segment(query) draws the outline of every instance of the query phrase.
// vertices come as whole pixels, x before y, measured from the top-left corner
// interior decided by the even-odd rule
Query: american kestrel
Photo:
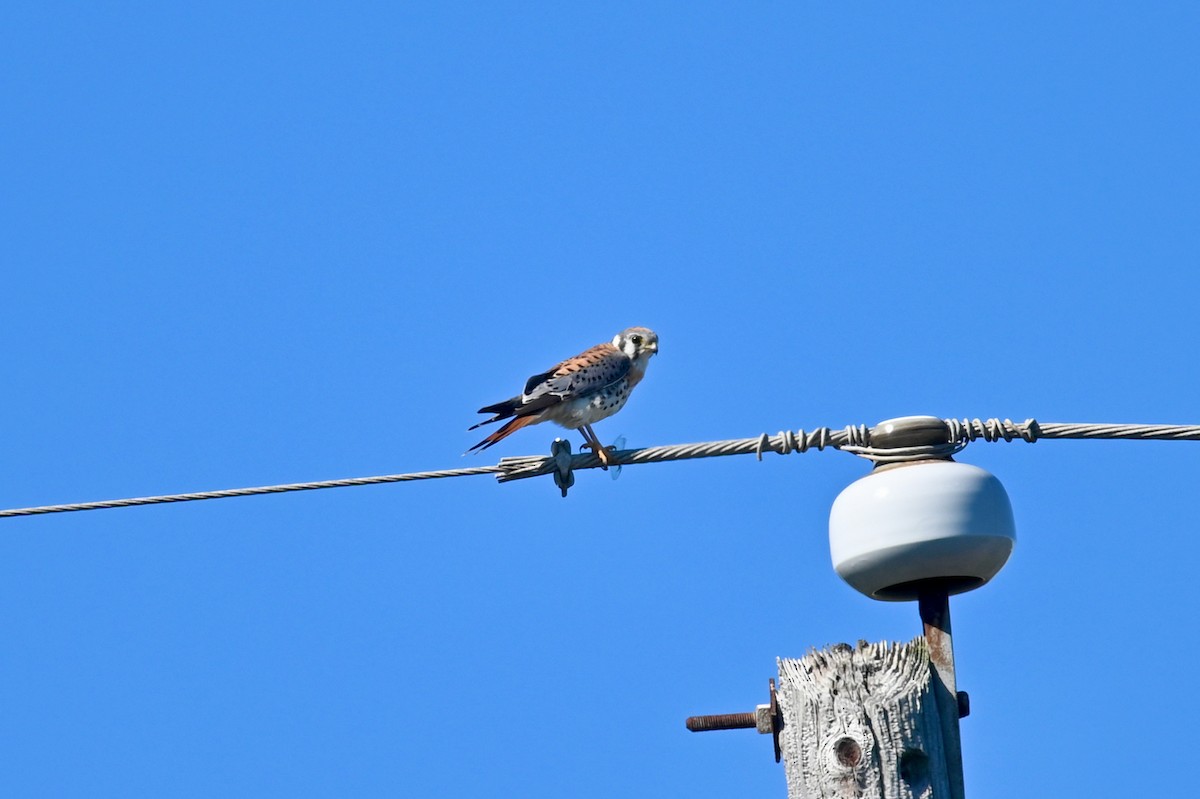
[[[510,399],[480,409],[478,413],[491,413],[494,417],[468,428],[472,430],[486,424],[510,418],[505,425],[467,451],[483,451],[524,426],[550,421],[569,429],[579,430],[585,440],[584,447],[593,449],[606,469],[610,461],[609,452],[599,441],[591,425],[616,413],[624,406],[632,390],[642,379],[649,361],[658,351],[658,336],[646,327],[631,327],[617,334],[610,343],[599,344],[528,379],[522,393]]]

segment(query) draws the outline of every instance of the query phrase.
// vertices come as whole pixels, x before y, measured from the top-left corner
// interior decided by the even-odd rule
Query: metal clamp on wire
[[[555,484],[560,488],[563,498],[567,497],[568,489],[575,484],[575,477],[572,470],[572,449],[569,441],[561,438],[556,438],[551,444],[551,455],[554,461],[555,469],[552,474]]]

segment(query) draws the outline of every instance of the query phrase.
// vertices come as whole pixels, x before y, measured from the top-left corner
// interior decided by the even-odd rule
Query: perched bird
[[[480,409],[479,413],[495,414],[490,418],[468,429],[473,430],[483,425],[507,419],[507,423],[467,451],[485,450],[525,426],[550,420],[568,429],[578,430],[585,439],[584,447],[593,449],[606,469],[610,461],[609,451],[599,442],[591,425],[616,413],[624,406],[632,390],[642,380],[650,358],[658,352],[658,335],[645,327],[632,327],[618,333],[610,343],[599,344],[528,379],[522,393],[512,398]]]

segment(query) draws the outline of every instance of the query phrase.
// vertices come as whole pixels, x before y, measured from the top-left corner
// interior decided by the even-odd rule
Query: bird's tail
[[[467,452],[483,451],[520,429],[539,420],[536,415],[528,415],[514,418],[480,442],[470,448]],[[497,421],[494,419],[486,421]]]
[[[494,414],[493,418],[486,419],[468,428],[468,431],[473,430],[485,425],[511,417],[515,414],[517,408],[521,403],[521,397],[513,397],[513,398],[479,409],[478,413],[487,413]]]

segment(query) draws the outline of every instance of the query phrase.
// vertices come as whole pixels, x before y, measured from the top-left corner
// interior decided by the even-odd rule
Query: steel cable
[[[905,447],[872,447],[871,440],[872,429],[865,425],[780,432],[774,435],[762,434],[756,437],[649,447],[611,452],[613,462],[622,466],[702,458],[754,454],[760,461],[764,452],[783,454],[830,448],[845,451],[881,463],[927,458],[944,458],[954,454],[971,442],[981,440],[990,442],[1021,440],[1031,443],[1043,439],[1099,439],[1200,441],[1200,425],[1097,424],[1079,423],[1039,423],[1032,419],[1018,423],[995,419],[943,419],[948,433],[945,443]],[[488,466],[210,491],[0,510],[0,518],[125,507],[331,488],[492,474],[502,483],[559,472],[560,481],[573,470],[601,467],[600,459],[593,453],[566,456],[529,456],[504,458],[496,466]]]

